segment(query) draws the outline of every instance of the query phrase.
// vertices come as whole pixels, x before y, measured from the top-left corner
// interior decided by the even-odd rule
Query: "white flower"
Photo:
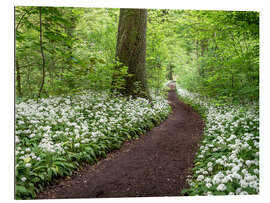
[[[203,155],[201,154],[197,157],[199,158],[203,158]]]
[[[24,123],[24,121],[20,120],[18,122],[19,125],[23,125]]]
[[[224,163],[225,162],[221,159],[217,159],[216,162],[218,164],[219,164],[223,165]]]
[[[253,182],[249,182],[249,187],[253,188],[258,189],[259,185],[257,181],[251,181]]]
[[[213,195],[211,191],[210,191],[205,194],[208,196],[209,196]]]
[[[247,184],[246,180],[240,180],[240,184],[242,188],[248,187],[248,182]]]
[[[212,162],[208,162],[207,166],[210,167],[214,164]]]
[[[257,179],[258,178],[254,175],[247,174],[245,177],[245,179],[248,183],[249,182],[253,181]]]
[[[203,171],[203,175],[207,175],[209,173],[207,171]]]
[[[240,171],[244,174],[247,174],[248,173],[247,169],[242,169],[242,171]]]
[[[259,170],[257,168],[252,171],[256,174],[259,174]]]
[[[16,144],[20,142],[20,140],[18,136],[15,136],[15,142]]]
[[[238,166],[236,166],[232,168],[232,172],[235,173],[239,170],[240,170],[240,167]]]
[[[218,184],[217,190],[219,191],[223,191],[227,189],[225,185],[224,184],[220,184],[219,186]]]
[[[31,167],[31,163],[26,163],[25,166],[26,167],[28,168]]]
[[[24,183],[27,179],[26,177],[22,177],[21,179]]]
[[[229,192],[228,196],[229,195],[236,195],[232,192]]]
[[[242,190],[241,188],[237,188],[236,191],[237,196]]]
[[[238,194],[240,195],[248,195],[248,192],[244,191],[243,191]]]
[[[252,161],[250,160],[246,160],[245,164],[246,164],[249,168],[252,163]]]
[[[47,153],[55,152],[58,153],[64,153],[71,149],[68,145],[63,145],[64,142],[68,141],[72,142],[74,147],[81,147],[80,144],[96,141],[100,136],[117,136],[112,132],[135,127],[134,125],[145,123],[146,118],[153,117],[160,112],[164,112],[169,113],[168,102],[160,100],[153,102],[153,108],[148,108],[149,102],[141,98],[122,101],[118,98],[113,101],[107,93],[98,94],[94,92],[88,92],[88,93],[70,98],[57,97],[41,99],[38,105],[35,101],[23,102],[16,104],[16,123],[29,124],[29,129],[25,129],[20,125],[16,125],[16,143],[23,144],[19,142],[19,138],[28,139],[32,142],[36,142],[32,137],[37,136],[42,138],[37,144],[40,149]],[[239,114],[239,110],[233,106],[215,107],[209,102],[198,97],[198,94],[193,94],[183,90],[182,91],[177,87],[178,93],[184,97],[190,98],[196,104],[205,107],[206,111],[206,124],[205,132],[206,138],[211,138],[210,140],[205,139],[197,154],[197,158],[202,158],[205,167],[195,170],[194,173],[197,177],[194,182],[191,177],[188,182],[191,187],[195,187],[198,180],[203,183],[198,186],[212,189],[213,185],[219,189],[222,189],[222,183],[226,188],[226,183],[233,181],[240,185],[239,191],[232,191],[228,194],[238,194],[244,190],[243,185],[255,189],[253,190],[259,192],[259,161],[259,157],[258,149],[259,145],[257,133],[252,132],[253,128],[258,130],[257,124],[259,121],[256,111],[247,112],[246,115]],[[23,164],[23,160],[27,157],[31,157],[35,161],[39,161],[42,159],[31,153],[32,148],[25,150],[26,146],[22,146],[25,155],[29,151],[30,156],[22,156],[22,154],[16,152],[16,158],[22,165],[29,163],[26,167],[31,167],[29,159]],[[255,160],[244,160],[239,153],[243,148],[248,149],[256,150],[253,154],[257,156]],[[229,152],[218,158],[212,156],[208,157],[205,155],[221,149],[226,146]],[[216,174],[213,168],[216,162],[224,166],[225,170]],[[55,131],[52,124],[56,125],[60,122],[65,127],[60,131]],[[237,128],[241,128],[245,131],[241,134],[237,132]],[[52,138],[64,137],[64,140],[54,139]],[[205,192],[206,196],[212,194],[211,192]],[[17,144],[16,149],[21,152]],[[252,119],[253,126],[249,123]],[[87,117],[83,112],[87,112]],[[28,173],[24,175],[28,178]],[[249,145],[250,141],[254,144]]]
[[[31,138],[35,137],[35,134],[33,133],[28,136]]]
[[[233,173],[232,176],[232,177],[240,180],[241,178],[242,180],[242,176],[241,175],[237,173]]]
[[[214,147],[212,151],[215,152],[218,150],[216,147],[215,148]]]
[[[205,187],[206,186],[208,188],[212,187],[212,184],[210,183],[206,183]]]
[[[199,175],[197,178],[197,181],[200,181],[204,179],[204,176],[203,175]]]

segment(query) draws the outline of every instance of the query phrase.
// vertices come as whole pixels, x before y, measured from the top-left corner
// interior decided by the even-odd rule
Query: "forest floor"
[[[197,151],[199,142],[202,138],[203,124],[203,119],[189,106],[179,101],[175,90],[172,86],[168,93],[168,99],[173,111],[173,113],[163,122],[158,126],[143,135],[138,139],[125,142],[120,150],[115,151],[108,155],[105,159],[101,160],[96,164],[91,166],[87,166],[80,170],[73,173],[72,177],[61,178],[57,180],[49,186],[41,193],[37,195],[37,199],[89,198],[124,197],[180,196],[181,190],[187,187],[186,178],[191,172],[195,155]]]

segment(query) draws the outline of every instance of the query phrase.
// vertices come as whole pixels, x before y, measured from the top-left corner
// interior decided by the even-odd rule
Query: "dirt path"
[[[168,93],[168,99],[174,112],[160,125],[154,128],[139,139],[126,142],[121,149],[108,155],[106,159],[100,160],[98,164],[86,167],[82,170],[77,172],[68,179],[61,179],[51,186],[48,187],[44,192],[39,194],[37,198],[41,199],[60,198],[85,198],[108,197],[140,197],[163,196],[179,196],[181,190],[187,186],[185,179],[189,173],[192,166],[198,143],[201,139],[203,124],[202,118],[191,108],[187,105],[178,100],[175,90],[171,89]]]

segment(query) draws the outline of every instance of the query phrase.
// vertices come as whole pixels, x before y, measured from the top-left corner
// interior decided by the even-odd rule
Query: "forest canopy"
[[[183,88],[206,95],[219,98],[224,98],[243,102],[253,100],[258,100],[259,92],[259,13],[251,11],[208,11],[186,10],[168,10],[164,9],[158,10],[148,9],[146,41],[146,56],[147,86],[158,95],[166,79],[176,80]],[[32,98],[63,94],[72,94],[86,89],[101,90],[110,89],[112,85],[112,78],[115,73],[116,59],[116,48],[119,14],[120,9],[96,8],[71,8],[49,7],[16,7],[15,13],[16,21],[15,25],[16,33],[16,98]],[[124,66],[118,74],[122,75],[129,74]]]

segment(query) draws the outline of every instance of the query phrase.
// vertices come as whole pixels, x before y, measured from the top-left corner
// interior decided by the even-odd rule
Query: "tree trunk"
[[[16,74],[17,78],[16,76],[17,85],[18,95],[20,97],[22,97],[21,84],[21,77],[20,68],[17,58],[16,60],[16,70],[17,76]]]
[[[117,41],[116,52],[116,60],[122,64],[116,68],[116,72],[120,70],[124,66],[128,67],[128,75],[123,76],[124,82],[123,88],[118,91],[127,96],[131,95],[136,97],[138,96],[148,98],[149,96],[146,79],[146,70],[145,66],[146,48],[146,38],[147,16],[147,9],[120,9],[120,15],[119,20]],[[112,85],[114,86],[120,78],[119,74],[114,74],[113,81]]]
[[[38,97],[39,99],[44,85],[45,79],[45,59],[43,49],[42,34],[42,11],[40,6],[39,11],[40,16],[39,14],[40,19],[39,17],[40,23],[40,46],[42,61],[42,79],[41,84],[38,95]]]
[[[65,31],[67,35],[70,40],[67,46],[68,61],[67,62],[69,69],[71,70],[73,66],[73,44],[75,40],[74,37],[74,31],[76,27],[76,18],[72,12],[72,9],[68,10],[68,12],[69,16],[68,19],[71,23],[70,25],[66,26],[65,27]]]
[[[207,39],[204,39],[200,40],[201,53],[200,57],[204,57],[205,51],[207,48]],[[203,77],[204,77],[204,69],[203,64],[200,64],[199,71],[200,76]]]
[[[170,64],[168,66],[167,72],[168,70],[168,80],[173,80],[173,66],[174,65]]]

